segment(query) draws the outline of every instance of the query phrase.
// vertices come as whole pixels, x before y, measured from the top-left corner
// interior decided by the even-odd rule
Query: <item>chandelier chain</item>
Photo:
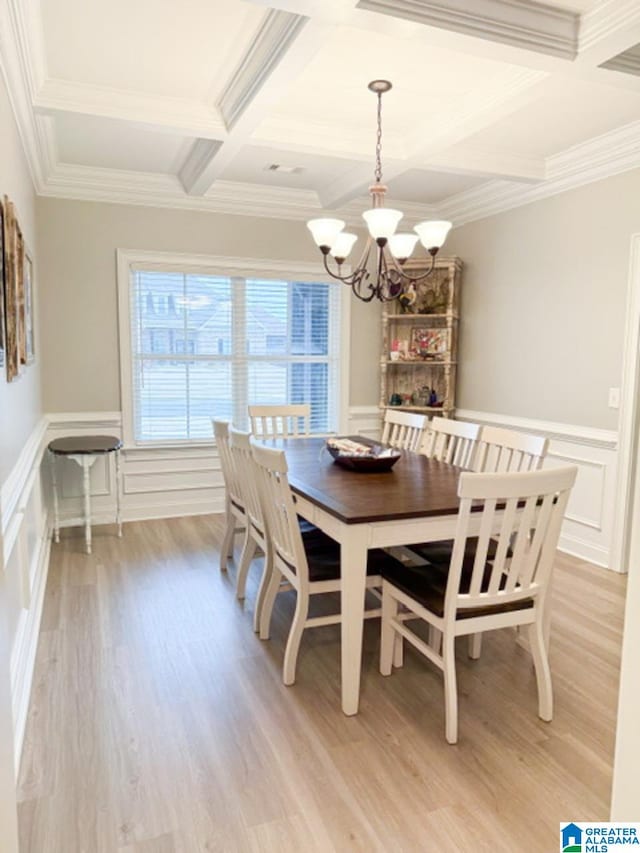
[[[377,111],[377,125],[376,148],[376,156],[375,179],[376,183],[381,183],[382,177],[381,152],[382,148],[382,94],[380,91],[377,96],[378,100]]]

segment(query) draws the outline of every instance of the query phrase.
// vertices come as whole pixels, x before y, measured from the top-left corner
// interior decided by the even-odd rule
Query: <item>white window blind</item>
[[[133,438],[136,443],[209,440],[211,436],[211,417],[227,418],[243,429],[247,427],[247,405],[254,404],[310,403],[311,407],[311,431],[329,432],[338,429],[338,407],[340,324],[338,287],[328,284],[264,279],[148,269],[130,270],[131,373]]]

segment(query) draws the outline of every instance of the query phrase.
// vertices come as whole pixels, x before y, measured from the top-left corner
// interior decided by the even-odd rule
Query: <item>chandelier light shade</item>
[[[316,244],[322,252],[325,268],[329,275],[349,285],[358,298],[366,302],[374,300],[387,301],[395,299],[411,284],[425,279],[435,269],[435,256],[444,243],[451,227],[449,221],[423,221],[414,227],[415,234],[395,232],[403,216],[402,211],[384,206],[386,189],[382,182],[381,148],[382,144],[382,95],[393,87],[389,81],[375,79],[367,87],[377,95],[377,124],[375,182],[370,188],[373,206],[362,214],[369,232],[365,247],[355,268],[348,274],[342,274],[342,267],[357,240],[357,235],[344,231],[345,222],[336,218],[319,218],[308,221],[307,225]],[[402,267],[412,255],[418,240],[430,256],[429,268],[423,274],[412,276]],[[338,269],[332,270],[329,265],[328,255],[334,258]]]

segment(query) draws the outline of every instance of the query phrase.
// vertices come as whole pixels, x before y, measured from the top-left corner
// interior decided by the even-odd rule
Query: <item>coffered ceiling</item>
[[[372,177],[376,98],[366,88],[371,78],[389,78],[395,87],[384,99],[384,175],[393,201],[412,215],[444,215],[459,223],[640,165],[640,3],[635,0],[377,0],[185,0],[178,6],[171,0],[0,0],[0,56],[38,193],[48,195],[301,218],[327,210],[338,211],[350,221],[358,221]]]

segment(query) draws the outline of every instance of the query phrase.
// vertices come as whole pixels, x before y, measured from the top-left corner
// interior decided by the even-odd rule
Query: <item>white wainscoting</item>
[[[217,453],[212,442],[197,447],[133,448],[121,452],[122,478],[121,500],[123,521],[128,521],[218,512],[224,509],[224,488]],[[49,415],[48,439],[64,436],[99,434],[122,436],[122,421],[120,412],[104,413],[70,413]],[[91,487],[92,517],[96,524],[113,522],[115,517],[115,461],[112,453],[97,460],[91,469]],[[67,526],[78,524],[82,515],[82,470],[74,461],[60,458],[57,462],[60,498],[60,525]]]
[[[578,466],[578,476],[569,503],[560,539],[561,550],[604,567],[620,570],[610,564],[614,521],[618,443],[618,432],[578,426],[462,409],[456,412],[459,419],[505,427],[546,436],[549,440],[549,449],[545,463],[546,467],[574,464]]]
[[[485,424],[494,424],[547,436],[551,440],[546,465],[577,464],[579,472],[561,538],[561,549],[599,565],[608,566],[612,534],[618,437],[616,432],[468,410],[458,410],[458,418]],[[152,448],[126,449],[122,455],[122,512],[125,521],[222,511],[224,492],[217,454],[213,445],[204,444],[196,447]],[[121,435],[121,415],[114,413],[53,414],[49,416],[48,438],[64,435],[99,433]],[[114,519],[115,506],[113,458],[107,457],[94,465],[91,472],[93,512],[96,523],[108,523]],[[80,468],[72,461],[63,461],[61,516],[63,525],[77,523],[82,513]],[[381,417],[377,406],[353,406],[348,412],[348,433],[379,437]]]
[[[14,753],[16,772],[19,764],[25,728],[47,576],[51,538],[41,476],[41,462],[45,447],[47,421],[43,418],[35,427],[1,489],[0,500],[4,568],[6,575],[7,613],[11,650],[10,672],[14,731]]]
[[[610,566],[610,557],[614,524],[618,438],[617,432],[526,418],[513,417],[494,413],[459,409],[456,414],[458,419],[505,427],[548,437],[550,442],[545,466],[577,465],[579,470],[576,484],[569,503],[559,547],[564,551],[601,566],[618,570],[617,566]],[[381,413],[377,407],[351,407],[350,412],[350,432],[376,437],[380,435]]]

